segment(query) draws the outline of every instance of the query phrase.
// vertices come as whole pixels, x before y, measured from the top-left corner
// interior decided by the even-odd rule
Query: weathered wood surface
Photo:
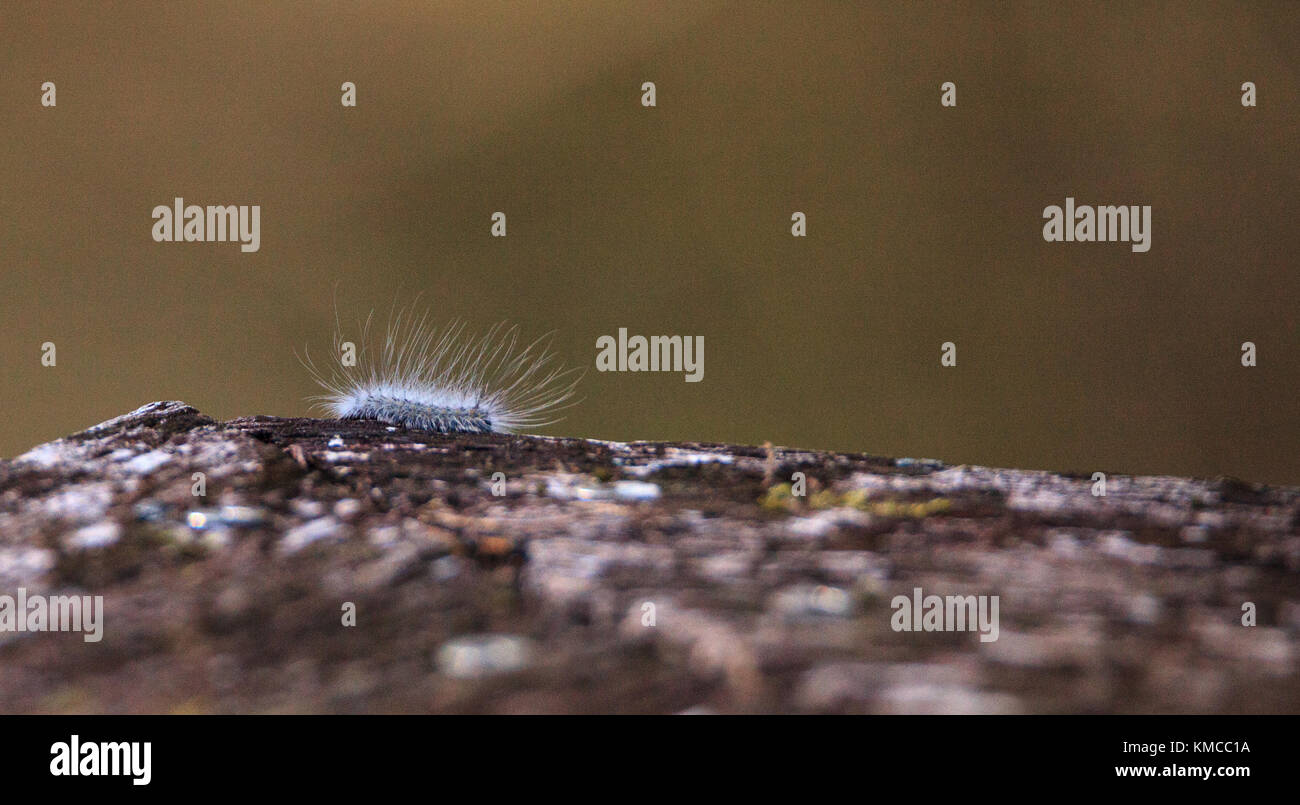
[[[68,633],[0,632],[0,712],[926,712],[1300,712],[1296,641],[1300,633],[1300,491],[1235,481],[1109,475],[1107,497],[1094,497],[1088,477],[806,451],[697,444],[618,443],[499,435],[450,436],[394,430],[378,423],[256,417],[218,423],[182,403],[156,403],[0,464],[0,592],[104,595],[104,636],[97,644]],[[999,595],[999,637],[987,643],[971,632],[895,632],[890,600],[917,587],[932,595]],[[809,497],[787,498],[779,485],[799,470],[810,480]],[[1241,625],[1245,602],[1256,605],[1258,626]],[[206,474],[206,497],[192,495],[195,472]],[[343,625],[344,602],[356,604],[356,626]],[[492,495],[491,476],[506,476],[506,495]]]

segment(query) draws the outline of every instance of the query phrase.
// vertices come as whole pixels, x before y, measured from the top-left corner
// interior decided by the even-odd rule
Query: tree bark
[[[443,435],[395,429],[378,422],[252,417],[220,423],[180,402],[159,402],[0,463],[0,596],[103,596],[102,640],[70,632],[0,630],[0,711],[21,712],[1300,712],[1296,641],[1300,626],[1300,491],[1237,481],[1107,475],[1103,497],[1094,477],[788,449],[691,443],[623,443],[506,435]],[[923,630],[896,629],[932,596],[997,596],[997,629]]]

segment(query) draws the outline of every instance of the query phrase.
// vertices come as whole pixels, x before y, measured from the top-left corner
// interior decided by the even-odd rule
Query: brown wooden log
[[[0,631],[0,710],[7,712],[1149,712],[1300,712],[1296,641],[1300,628],[1300,490],[1234,481],[1109,475],[1101,498],[1090,476],[788,449],[689,443],[623,443],[506,435],[440,436],[368,422],[252,417],[219,423],[181,402],[159,402],[0,463],[0,596],[103,595],[102,640],[68,632]],[[895,598],[918,589],[926,596],[999,596],[998,632],[895,631]],[[805,473],[807,495],[790,494],[794,472]],[[1242,625],[1246,604],[1253,605],[1256,626]],[[343,625],[348,603],[355,607],[355,625]],[[206,495],[192,494],[202,472]]]

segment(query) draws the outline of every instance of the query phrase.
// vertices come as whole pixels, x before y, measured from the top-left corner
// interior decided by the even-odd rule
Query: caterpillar
[[[583,371],[563,366],[549,348],[550,333],[520,348],[519,327],[497,324],[481,335],[470,334],[460,321],[436,327],[427,311],[417,316],[413,308],[396,310],[391,316],[381,344],[371,337],[372,312],[366,319],[357,345],[345,341],[336,317],[333,359],[322,371],[306,352],[303,364],[325,392],[309,398],[335,418],[376,420],[407,428],[446,433],[515,433],[559,422],[554,413],[570,407]]]

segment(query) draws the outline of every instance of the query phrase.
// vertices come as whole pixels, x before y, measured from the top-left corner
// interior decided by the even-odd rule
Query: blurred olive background
[[[593,367],[597,337],[618,332],[705,335],[705,382],[687,385],[680,374],[587,374],[583,402],[549,433],[611,439],[688,439],[817,447],[1020,467],[1211,475],[1300,483],[1297,133],[1300,9],[1296,3],[468,2],[5,3],[0,9],[0,362],[3,372],[0,454],[7,456],[158,399],[181,399],[216,417],[307,414],[313,386],[293,350],[328,348],[336,298],[344,321],[420,294],[442,315],[485,325],[507,318],[532,335],[556,329],[556,348],[569,362]],[[261,204],[262,250],[246,255],[234,244],[154,244],[150,211],[178,195],[195,204]],[[1046,244],[1041,211],[1070,195],[1081,204],[1152,204],[1152,251],[1135,255],[1126,244]],[[508,213],[508,238],[490,238],[490,215]],[[958,367],[939,367],[941,342],[957,343]],[[1259,107],[1240,106],[1242,81],[1257,83]],[[58,108],[41,108],[41,82],[56,82]],[[658,108],[641,107],[641,82],[657,83]],[[1240,345],[1258,344],[1259,367],[1240,366]],[[940,107],[942,82],[958,85],[957,108]],[[790,236],[793,211],[808,214],[808,237]],[[39,365],[43,341],[57,343],[57,368]],[[340,106],[342,82],[357,83],[358,107]]]

